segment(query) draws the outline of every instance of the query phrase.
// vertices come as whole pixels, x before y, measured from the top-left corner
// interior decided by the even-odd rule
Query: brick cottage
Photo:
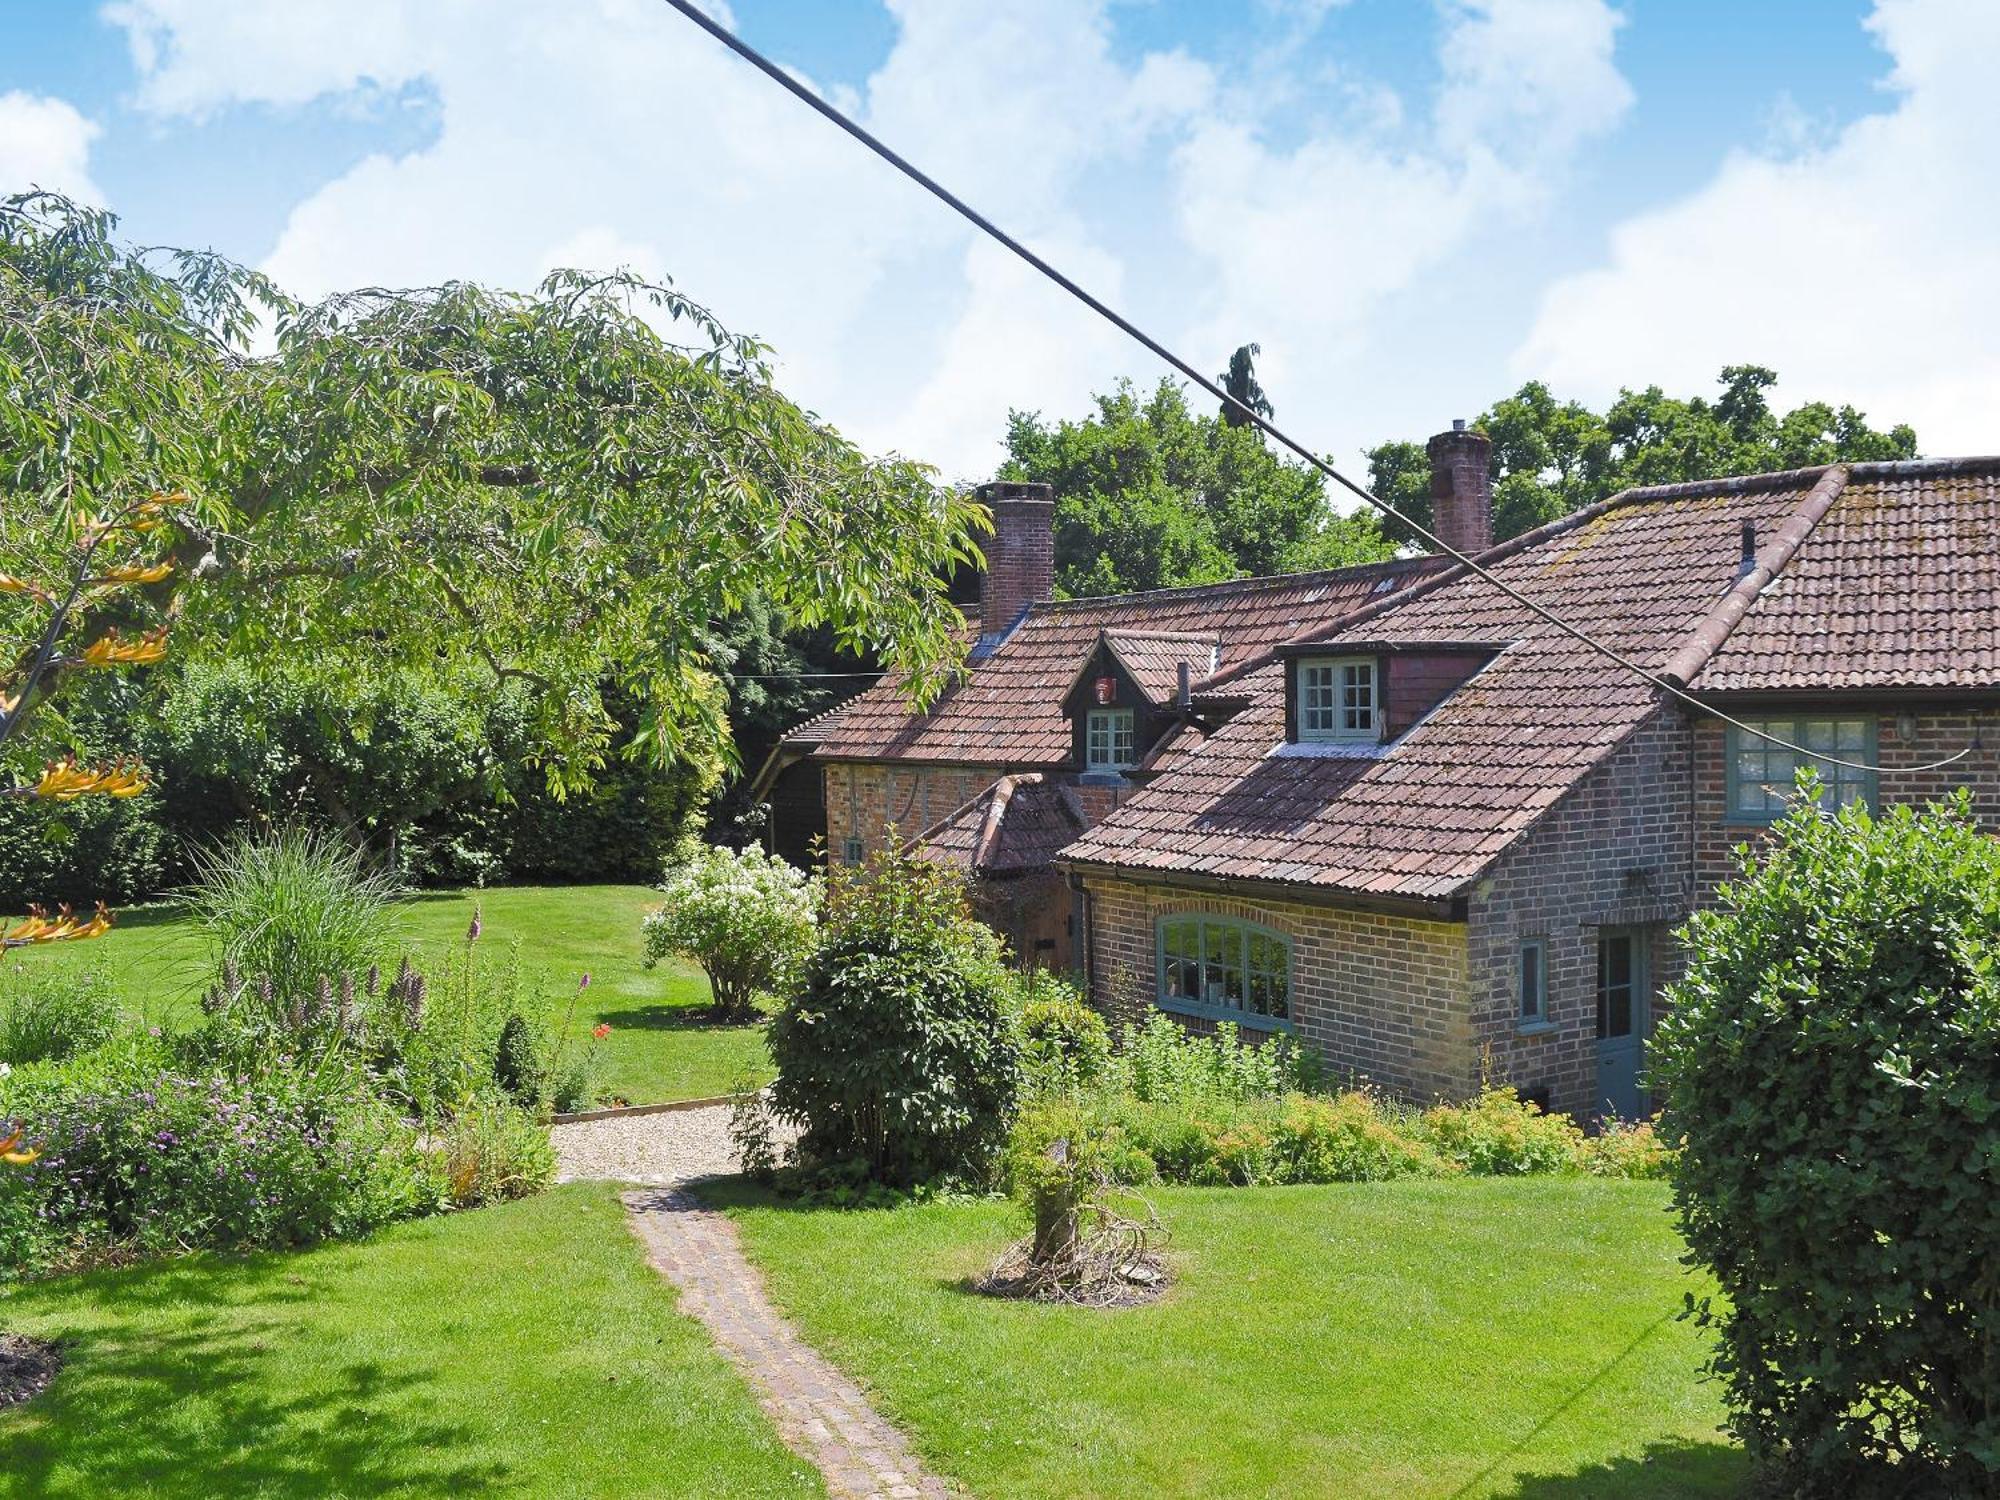
[[[2000,814],[2000,459],[1864,463],[1631,490],[1495,547],[1490,544],[1489,444],[1461,426],[1431,441],[1438,531],[1530,600],[1691,693],[1702,707],[1684,705],[1462,568],[1434,558],[1109,598],[1052,601],[1051,495],[1039,486],[986,486],[997,528],[968,676],[926,714],[913,714],[887,681],[802,732],[788,753],[823,777],[827,848],[847,861],[900,837],[967,871],[982,907],[1026,961],[1078,969],[1101,1006],[1157,1005],[1193,1026],[1294,1033],[1338,1068],[1413,1098],[1466,1095],[1485,1074],[1582,1117],[1645,1113],[1644,1041],[1679,959],[1670,934],[1730,873],[1733,849],[1772,821],[1793,781],[1795,755],[1715,717],[1717,711],[1819,752],[1827,801],[1918,802],[1966,786],[1989,827]],[[1895,770],[1955,756],[1953,764],[1915,777]]]

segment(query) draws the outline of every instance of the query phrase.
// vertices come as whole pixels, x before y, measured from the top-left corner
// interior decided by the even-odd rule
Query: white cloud
[[[2000,244],[2000,199],[1993,194],[1993,142],[2000,137],[2000,92],[1992,87],[1990,60],[2000,53],[2000,8],[1985,0],[1880,0],[1867,25],[1892,59],[1889,108],[1853,121],[1819,148],[1775,146],[1730,157],[1707,185],[1679,203],[1634,217],[1613,229],[1606,264],[1558,282],[1547,294],[1531,332],[1514,357],[1515,371],[1600,400],[1621,383],[1653,380],[1674,389],[1706,388],[1724,363],[1754,361],[1778,369],[1788,398],[1854,402],[1879,423],[1911,420],[1929,453],[2000,450],[2000,299],[1993,295],[1993,257]]]
[[[960,476],[991,472],[1009,406],[1070,414],[1120,373],[1151,380],[1151,362],[654,0],[120,0],[106,12],[127,28],[141,76],[139,102],[163,117],[205,118],[246,102],[288,108],[418,87],[432,100],[437,137],[408,154],[370,157],[298,201],[265,264],[282,283],[307,295],[361,283],[412,284],[455,275],[523,287],[560,259],[668,273],[734,328],[772,341],[786,387],[870,446],[895,447]],[[1053,246],[1089,286],[1122,296],[1212,369],[1242,337],[1259,338],[1288,402],[1363,411],[1359,420],[1387,422],[1377,352],[1416,343],[1380,326],[1384,304],[1538,207],[1578,143],[1618,119],[1630,96],[1610,57],[1617,19],[1604,0],[1442,0],[1442,87],[1413,106],[1343,63],[1262,59],[1234,80],[1181,51],[1131,55],[1113,43],[1111,0],[884,0],[898,27],[892,52],[865,84],[832,92],[906,154],[1022,236]],[[1332,119],[1303,140],[1274,147],[1263,127],[1279,109],[1290,119]],[[1282,0],[1280,24],[1315,24],[1332,5]]]
[[[0,94],[0,193],[18,192],[32,186],[63,193],[82,202],[104,207],[105,195],[88,174],[90,147],[100,128],[65,100],[14,91]]]

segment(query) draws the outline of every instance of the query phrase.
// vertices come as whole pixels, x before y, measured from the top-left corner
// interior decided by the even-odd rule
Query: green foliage
[[[1232,1102],[1255,1098],[1276,1099],[1289,1091],[1313,1088],[1318,1082],[1318,1061],[1281,1034],[1259,1044],[1244,1044],[1235,1023],[1222,1022],[1210,1036],[1195,1034],[1165,1014],[1155,1012],[1141,1025],[1122,1028],[1111,1084],[1143,1102],[1172,1104],[1192,1099],[1213,1098]]]
[[[118,1005],[97,973],[15,963],[0,975],[0,1063],[17,1065],[60,1060],[95,1049],[111,1039],[118,1026]]]
[[[1422,1137],[1442,1157],[1477,1175],[1516,1175],[1577,1170],[1584,1152],[1584,1133],[1568,1116],[1545,1114],[1538,1104],[1524,1100],[1508,1088],[1488,1088],[1466,1104],[1433,1107],[1421,1116]]]
[[[800,1154],[809,1163],[858,1163],[872,1181],[902,1188],[948,1175],[977,1177],[985,1171],[1004,1140],[1018,1088],[1018,1054],[998,940],[969,914],[962,887],[950,873],[915,855],[883,852],[859,868],[835,870],[829,881],[821,941],[795,993],[780,1008],[769,1028],[769,1046],[779,1074],[770,1092],[774,1111],[801,1126]]]
[[[352,982],[381,961],[388,948],[396,890],[395,882],[369,866],[362,852],[320,832],[290,827],[262,837],[240,836],[202,855],[185,903],[205,934],[215,973],[226,976],[228,1017],[240,1029],[261,1037],[276,1037],[327,1018],[330,988]]]
[[[1786,469],[1832,462],[1911,458],[1918,452],[1915,432],[1906,425],[1874,430],[1856,408],[1810,401],[1781,416],[1771,411],[1765,392],[1777,382],[1775,373],[1761,366],[1728,366],[1721,373],[1722,394],[1714,399],[1669,397],[1657,386],[1623,391],[1602,416],[1575,401],[1558,402],[1545,384],[1534,380],[1495,404],[1472,424],[1493,440],[1494,539],[1506,539],[1630,487]],[[1423,443],[1393,440],[1369,450],[1373,493],[1425,527],[1432,525],[1429,464]],[[1389,520],[1384,530],[1397,541],[1413,540],[1408,530]]]
[[[1988,1495],[2000,1481],[2000,1291],[1994,1247],[2000,1244],[2000,847],[1976,829],[1967,797],[1919,812],[1903,806],[1877,819],[1859,806],[1825,815],[1806,776],[1798,805],[1720,898],[1683,931],[1691,960],[1649,1054],[1667,1133],[1686,1136],[1673,1184],[1682,1227],[1694,1260],[1712,1269],[1728,1302],[1702,1311],[1720,1338],[1713,1365],[1728,1387],[1736,1433],[1784,1492],[1803,1495]]]
[[[508,1014],[497,1039],[493,1067],[493,1081],[503,1095],[521,1107],[531,1109],[538,1108],[543,1098],[546,1082],[541,1051],[534,1029],[524,1016],[516,1011]]]
[[[643,922],[649,968],[668,956],[681,956],[701,966],[710,981],[718,1017],[737,1019],[753,1016],[758,993],[778,993],[791,984],[817,941],[818,886],[806,875],[754,845],[740,851],[691,843],[662,885],[662,904]]]
[[[47,1272],[114,1255],[174,1253],[194,1249],[285,1248],[357,1233],[438,1207],[440,1183],[414,1132],[377,1099],[357,1069],[268,1066],[252,1077],[229,1070],[175,1068],[139,1051],[125,1051],[104,1063],[27,1071],[0,1081],[0,1113],[23,1118],[42,1155],[26,1169],[0,1177],[0,1276]]]
[[[1058,998],[1033,1000],[1023,1008],[1020,1020],[1020,1042],[1024,1089],[1033,1093],[1068,1091],[1094,1083],[1104,1075],[1111,1062],[1111,1036],[1103,1017],[1072,991]]]
[[[533,294],[498,293],[460,281],[405,293],[371,289],[300,304],[257,275],[211,255],[136,251],[114,240],[115,221],[49,194],[0,199],[0,461],[11,488],[0,518],[0,570],[39,579],[65,543],[76,509],[104,513],[165,489],[193,497],[160,538],[179,566],[144,602],[175,607],[176,660],[281,660],[328,681],[361,680],[386,670],[477,671],[493,686],[527,684],[527,729],[547,783],[565,791],[588,785],[616,738],[607,687],[636,705],[632,752],[661,764],[717,761],[725,746],[724,699],[707,646],[707,631],[759,593],[792,624],[830,629],[842,646],[905,670],[918,697],[939,688],[961,648],[943,577],[971,555],[977,507],[938,488],[920,464],[868,458],[776,390],[762,346],[732,335],[686,295],[633,277],[556,271]],[[32,596],[0,595],[0,638],[20,639]],[[269,353],[249,351],[260,325],[275,338]]]
[[[1272,1129],[1275,1176],[1286,1182],[1380,1181],[1413,1176],[1449,1176],[1455,1164],[1418,1133],[1399,1128],[1399,1121],[1372,1096],[1352,1090],[1330,1098],[1297,1094],[1288,1096]]]
[[[1056,491],[1055,539],[1058,592],[1072,596],[1123,592],[1378,560],[1393,553],[1370,518],[1341,519],[1327,502],[1322,476],[1313,468],[1281,459],[1267,447],[1256,429],[1190,411],[1183,386],[1165,379],[1143,400],[1129,381],[1096,398],[1096,411],[1084,420],[1048,424],[1038,413],[1011,412],[1003,478],[1051,483]]]
[[[532,1117],[505,1099],[478,1096],[456,1112],[445,1129],[440,1144],[445,1191],[452,1207],[471,1208],[528,1196],[543,1191],[554,1182],[556,1162],[548,1131],[538,1125]]]

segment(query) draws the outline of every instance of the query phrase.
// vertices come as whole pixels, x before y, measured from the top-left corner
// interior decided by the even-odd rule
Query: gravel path
[[[655,1186],[673,1186],[700,1178],[734,1174],[741,1167],[729,1135],[730,1107],[718,1106],[555,1125],[550,1132],[557,1155],[559,1181],[608,1180]]]

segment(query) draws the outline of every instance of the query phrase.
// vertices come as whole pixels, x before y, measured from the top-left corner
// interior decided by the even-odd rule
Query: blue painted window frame
[[[1155,1004],[1164,1011],[1218,1021],[1231,1021],[1246,1029],[1289,1033],[1296,1029],[1293,1017],[1295,990],[1292,940],[1282,931],[1242,919],[1199,911],[1180,911],[1158,915],[1155,924]],[[1193,960],[1203,968],[1202,985],[1206,988],[1210,950],[1209,932],[1235,935],[1235,966],[1243,978],[1244,1001],[1241,1006],[1192,999],[1168,992],[1167,932],[1170,926],[1194,923],[1196,932]],[[1256,975],[1270,973],[1268,966],[1253,968],[1250,962],[1250,943],[1253,938],[1277,944],[1283,957],[1284,1015],[1250,1009],[1250,993]]]
[[[1769,769],[1774,760],[1797,764],[1798,756],[1728,725],[1725,736],[1725,822],[1768,825],[1783,816],[1784,806],[1771,806],[1761,788],[1776,785],[1789,790],[1792,774]],[[1863,760],[1873,768],[1879,756],[1879,718],[1868,714],[1841,713],[1837,714],[1805,714],[1744,720],[1759,730],[1851,760]],[[1872,810],[1879,806],[1878,780],[1873,770],[1864,774],[1816,760],[1811,761],[1825,784],[1823,805],[1834,808],[1859,799]],[[1841,727],[1860,726],[1860,746],[1840,746]],[[1815,748],[1810,742],[1821,726],[1832,726],[1834,744]],[[1754,780],[1745,777],[1745,764],[1754,758],[1766,771]],[[1746,787],[1760,788],[1758,807],[1745,807]],[[1843,795],[1844,788],[1857,795]]]
[[[1516,981],[1516,1026],[1529,1029],[1549,1025],[1548,1002],[1548,944],[1546,938],[1537,936],[1522,939],[1517,952]],[[1532,952],[1535,956],[1535,980],[1532,1009],[1529,1008],[1530,996],[1526,969],[1528,956]]]

